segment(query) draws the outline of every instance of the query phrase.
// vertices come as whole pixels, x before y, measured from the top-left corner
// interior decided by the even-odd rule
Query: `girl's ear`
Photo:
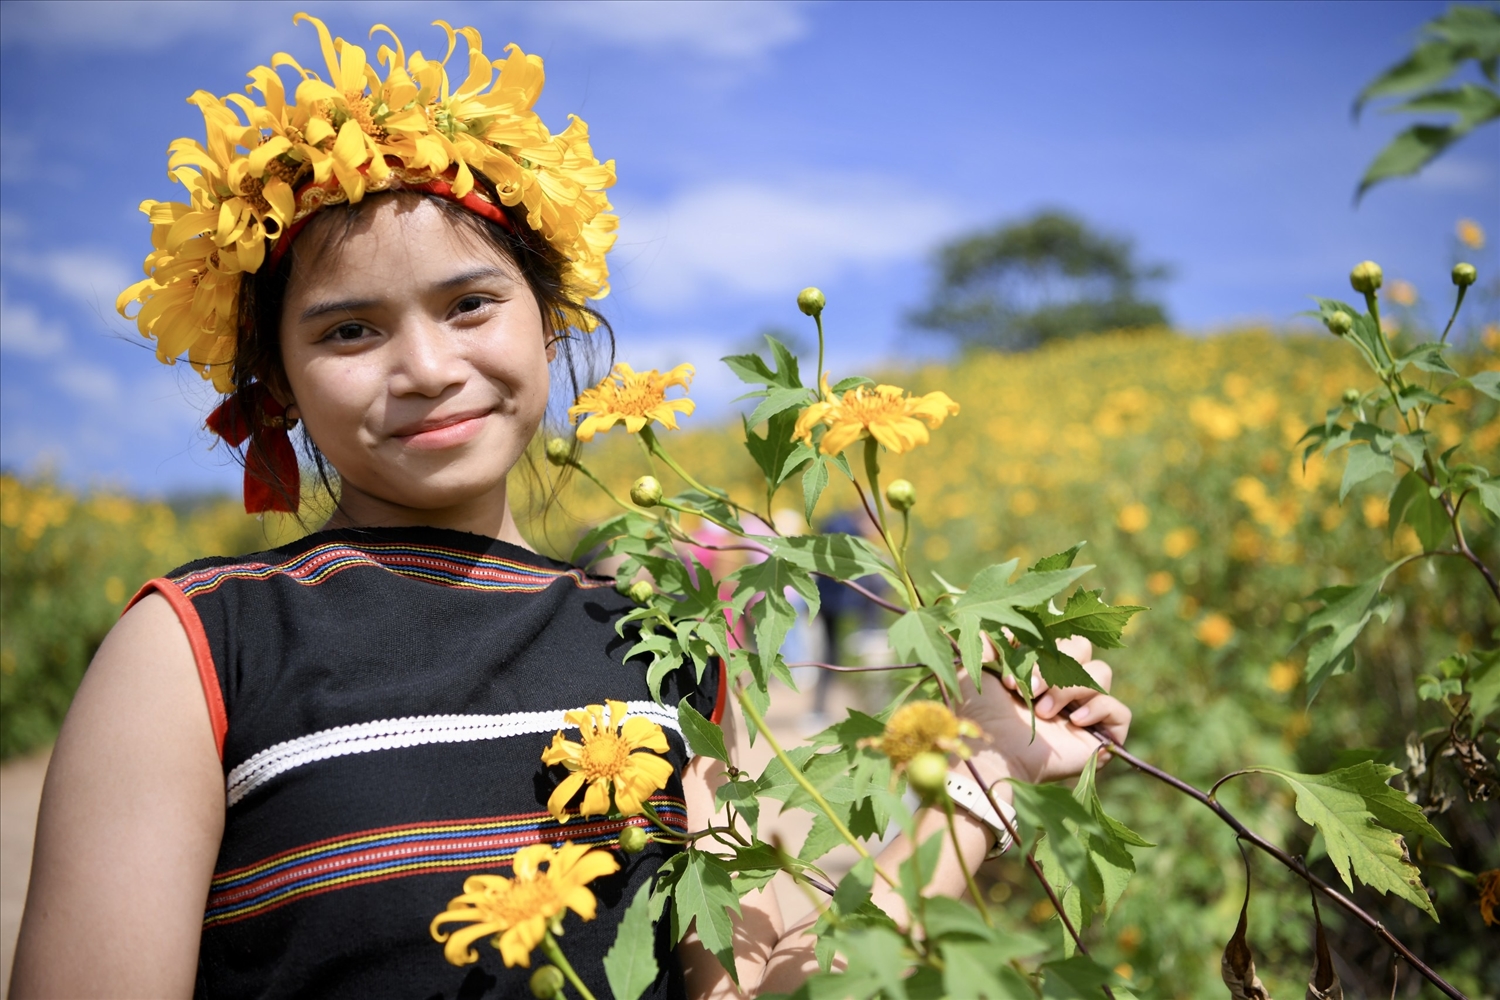
[[[556,360],[557,352],[557,338],[549,336],[546,342],[545,351],[546,360],[550,364]]]

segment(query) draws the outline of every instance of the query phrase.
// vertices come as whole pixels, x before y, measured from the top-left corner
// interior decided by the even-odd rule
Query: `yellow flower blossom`
[[[1408,281],[1398,279],[1390,282],[1387,288],[1387,295],[1392,302],[1403,307],[1410,307],[1416,303],[1418,296],[1417,291],[1414,285]]]
[[[967,757],[970,751],[959,737],[979,738],[980,732],[973,722],[960,719],[941,702],[925,701],[910,701],[893,713],[881,738],[863,741],[863,745],[885,754],[899,767],[921,753],[933,751]]]
[[[1195,636],[1206,645],[1213,649],[1220,649],[1231,640],[1236,632],[1231,620],[1219,612],[1210,612],[1199,622],[1195,629]]]
[[[444,956],[451,964],[460,966],[478,961],[478,953],[470,946],[479,939],[492,934],[506,966],[530,966],[530,953],[541,943],[550,926],[560,931],[560,922],[569,908],[584,920],[594,919],[598,902],[587,884],[597,878],[620,870],[617,860],[608,852],[566,842],[559,848],[537,843],[518,850],[512,861],[514,880],[494,875],[475,875],[465,880],[463,894],[451,900],[446,911],[434,918],[429,929],[434,939],[444,944]],[[438,930],[443,924],[467,922],[469,926],[446,932]]]
[[[570,772],[550,795],[547,807],[560,824],[567,821],[567,805],[581,788],[586,790],[580,812],[583,816],[608,814],[611,809],[611,791],[615,810],[626,816],[641,814],[648,796],[665,786],[674,771],[670,762],[648,751],[667,753],[668,744],[661,727],[641,716],[627,717],[625,703],[608,700],[608,722],[605,718],[605,706],[593,705],[566,713],[566,720],[579,727],[582,743],[565,740],[560,730],[541,757],[547,765],[563,764]]]
[[[929,441],[929,428],[938,428],[947,417],[958,414],[959,405],[943,392],[935,391],[920,397],[910,396],[901,388],[889,385],[861,385],[838,396],[830,390],[826,374],[822,383],[822,399],[802,410],[795,427],[794,438],[811,444],[813,428],[821,424],[828,427],[819,448],[826,455],[837,455],[861,438],[871,437],[896,454],[903,453]]]
[[[1122,507],[1117,517],[1117,525],[1123,532],[1134,534],[1143,530],[1149,525],[1151,518],[1150,510],[1143,503],[1135,502]]]
[[[575,117],[561,134],[551,134],[533,110],[543,84],[542,59],[509,45],[505,59],[493,61],[483,53],[480,32],[434,21],[446,33],[447,51],[441,62],[410,54],[389,27],[376,25],[395,45],[380,45],[373,66],[364,48],[331,36],[322,21],[299,12],[293,20],[314,25],[328,73],[326,81],[284,52],[251,71],[247,93],[219,97],[200,89],[189,100],[205,117],[205,142],[182,137],[169,144],[168,172],[189,194],[186,202],[144,201],[140,207],[153,226],[153,252],[145,259],[146,278],[121,292],[116,305],[122,314],[138,303],[134,318],[142,335],[157,342],[158,360],[172,364],[182,355],[221,391],[230,391],[241,278],[260,269],[274,243],[289,228],[324,205],[359,202],[368,193],[446,179],[456,197],[497,198],[565,258],[562,285],[570,305],[560,319],[586,332],[595,325],[582,306],[609,293],[605,254],[613,244],[618,221],[603,191],[615,183],[614,161],[600,163],[590,149],[587,126]],[[466,74],[456,88],[446,69],[460,35],[467,45]],[[301,77],[289,99],[278,70],[288,66]]]
[[[1466,218],[1458,222],[1456,228],[1456,235],[1463,244],[1471,249],[1482,249],[1485,245],[1485,233],[1481,226],[1474,220]]]
[[[587,442],[597,433],[610,430],[616,423],[623,423],[628,432],[637,433],[653,420],[670,429],[677,429],[677,413],[692,415],[696,404],[689,398],[665,399],[666,390],[674,385],[688,389],[695,370],[693,365],[684,363],[663,374],[656,369],[637,373],[628,363],[617,363],[612,372],[596,386],[582,392],[568,412],[570,420],[589,413],[574,432],[579,440]]]

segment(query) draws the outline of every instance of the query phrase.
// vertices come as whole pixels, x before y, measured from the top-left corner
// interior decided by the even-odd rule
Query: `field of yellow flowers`
[[[979,566],[1004,558],[1034,559],[1087,539],[1081,560],[1101,567],[1083,581],[1112,602],[1150,605],[1126,633],[1128,649],[1110,651],[1118,690],[1137,712],[1131,741],[1137,752],[1200,786],[1248,762],[1319,772],[1362,746],[1401,746],[1418,721],[1411,667],[1472,645],[1486,613],[1471,581],[1432,559],[1401,571],[1392,620],[1366,634],[1356,675],[1332,680],[1311,708],[1305,707],[1297,636],[1310,592],[1331,582],[1353,582],[1417,543],[1405,526],[1390,538],[1384,527],[1386,482],[1337,498],[1342,461],[1302,460],[1294,442],[1350,387],[1367,387],[1352,351],[1331,337],[1291,337],[1247,329],[1207,339],[1160,333],[1096,337],[1021,355],[971,354],[958,364],[882,374],[916,392],[942,389],[962,406],[922,450],[883,459],[885,481],[902,475],[916,485],[912,571],[922,586],[935,586],[930,570],[961,584]],[[76,497],[47,481],[3,476],[0,503],[0,752],[14,754],[50,740],[94,648],[140,582],[198,556],[257,550],[289,540],[302,530],[293,520],[251,520],[231,500],[176,506],[105,493]],[[1238,915],[1244,876],[1231,836],[1213,820],[1132,774],[1118,773],[1105,790],[1112,811],[1160,846],[1140,853],[1140,877],[1094,945],[1144,995],[1200,996],[1217,978],[1218,954]],[[1286,875],[1261,869],[1256,891],[1278,897],[1252,910],[1251,934],[1268,987],[1289,989],[1308,952],[1304,920],[1285,917],[1311,908]],[[739,427],[691,427],[661,440],[683,466],[763,507]],[[610,513],[610,502],[579,476],[545,513],[523,521],[540,549],[566,556],[585,525]],[[1263,833],[1317,857],[1285,796],[1250,779],[1227,793],[1227,803]],[[582,454],[590,469],[622,491],[646,469],[635,441],[615,433],[598,437]],[[1414,909],[1382,908],[1402,934],[1425,941],[1428,959],[1456,971],[1482,961],[1471,944],[1432,934]],[[1051,911],[1016,861],[995,865],[989,894],[1034,923],[1046,924]],[[1467,429],[1438,420],[1433,432],[1453,442],[1467,432],[1474,456],[1500,456],[1500,415],[1487,403],[1472,408]],[[1496,560],[1500,533],[1475,516],[1465,527],[1483,557]],[[858,503],[848,484],[835,481],[823,497],[818,519]],[[1471,888],[1434,867],[1426,873],[1435,893],[1461,898]],[[801,509],[794,476],[777,504]]]

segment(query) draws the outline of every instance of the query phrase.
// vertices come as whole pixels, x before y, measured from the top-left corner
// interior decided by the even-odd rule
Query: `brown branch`
[[[1373,931],[1411,966],[1453,1000],[1469,1000],[1464,994],[1449,983],[1383,926],[1381,922],[1349,898],[1304,868],[1285,852],[1249,829],[1222,805],[1197,788],[1133,755],[1107,734],[1091,727],[1088,731],[1134,768],[1159,780],[1205,805],[1233,830],[1241,840],[1251,843],[1280,862]]]

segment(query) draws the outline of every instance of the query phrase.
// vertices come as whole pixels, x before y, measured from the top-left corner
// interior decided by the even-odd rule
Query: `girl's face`
[[[297,262],[287,291],[280,324],[281,351],[295,415],[341,478],[340,522],[357,524],[424,523],[506,535],[505,478],[537,430],[547,403],[549,349],[538,304],[515,264],[474,235],[458,228],[430,198],[382,197],[364,213],[338,247],[318,247],[315,231],[308,260]]]

